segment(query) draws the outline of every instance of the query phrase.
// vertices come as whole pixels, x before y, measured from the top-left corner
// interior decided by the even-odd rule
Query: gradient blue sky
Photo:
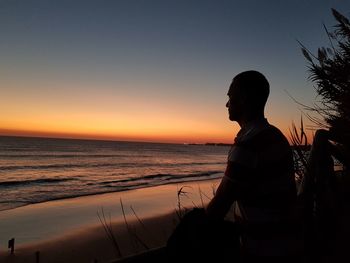
[[[227,89],[234,75],[244,70],[255,69],[265,74],[270,81],[271,93],[266,113],[270,121],[286,133],[292,121],[300,121],[300,108],[288,97],[287,92],[303,103],[310,104],[316,99],[312,84],[308,79],[307,64],[301,53],[297,39],[314,52],[320,46],[328,45],[328,40],[324,32],[322,22],[331,29],[335,23],[330,8],[335,8],[346,16],[350,15],[350,1],[246,1],[158,1],[153,0],[101,1],[61,1],[0,0],[0,90],[0,130],[1,134],[43,135],[152,141],[193,142],[218,141],[231,142],[239,126],[229,122],[225,106]]]

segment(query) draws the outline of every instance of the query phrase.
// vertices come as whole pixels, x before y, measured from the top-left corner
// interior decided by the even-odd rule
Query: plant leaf
[[[311,57],[308,51],[303,47],[301,49],[304,56],[308,61],[312,63],[313,62]]]

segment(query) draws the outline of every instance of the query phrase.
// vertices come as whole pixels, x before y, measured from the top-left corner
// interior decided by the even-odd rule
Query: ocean
[[[0,136],[0,211],[26,205],[52,200],[111,192],[123,191],[127,190],[172,183],[212,179],[222,177],[226,164],[227,154],[230,146],[199,145],[110,141],[62,139],[15,137]]]

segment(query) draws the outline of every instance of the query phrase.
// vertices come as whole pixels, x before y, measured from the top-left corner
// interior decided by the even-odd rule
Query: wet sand
[[[219,179],[207,181],[195,182],[188,182],[177,184],[152,187],[128,191],[53,201],[28,206],[0,212],[0,262],[36,262],[36,252],[39,251],[40,262],[95,262],[109,262],[119,257],[118,251],[109,239],[99,219],[98,212],[102,219],[104,213],[106,222],[111,224],[114,234],[123,257],[153,248],[164,245],[170,234],[178,222],[178,217],[174,210],[178,208],[178,192],[181,188],[184,193],[180,195],[181,206],[191,207],[195,205],[199,207],[208,202],[213,195],[213,189],[219,184]],[[7,240],[15,237],[15,254],[11,255],[7,249]],[[123,213],[123,208],[127,223],[126,225]],[[123,205],[122,209],[120,199]]]

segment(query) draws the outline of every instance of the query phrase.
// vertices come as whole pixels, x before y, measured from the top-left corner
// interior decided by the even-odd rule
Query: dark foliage
[[[344,16],[334,9],[332,9],[333,16],[337,22],[331,33],[324,25],[324,27],[329,40],[329,47],[320,47],[316,55],[312,54],[305,46],[301,44],[304,57],[307,59],[310,74],[309,78],[314,82],[316,91],[319,96],[319,101],[312,106],[306,108],[310,112],[317,112],[318,118],[313,114],[308,114],[309,118],[319,127],[329,129],[333,135],[335,141],[339,143],[348,150],[350,149],[350,24],[349,19]]]

